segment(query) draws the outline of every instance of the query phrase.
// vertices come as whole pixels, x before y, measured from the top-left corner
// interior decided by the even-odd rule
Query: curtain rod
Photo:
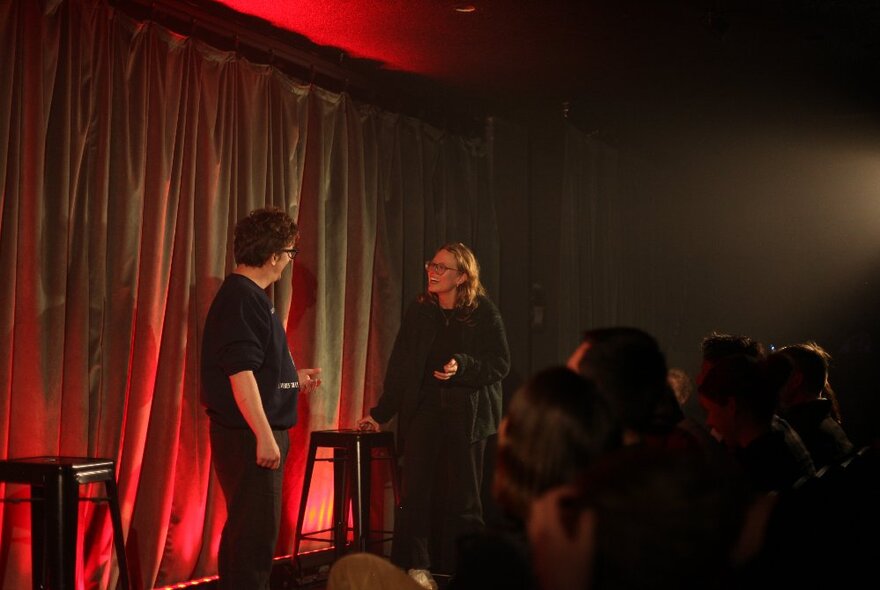
[[[485,113],[474,113],[474,101],[457,100],[441,90],[437,83],[415,74],[380,69],[377,62],[349,58],[343,50],[318,46],[299,34],[278,28],[259,18],[241,14],[223,5],[196,0],[106,0],[117,10],[139,20],[150,20],[184,35],[204,39],[205,34],[214,36],[217,42],[227,42],[235,52],[250,58],[246,53],[255,53],[258,61],[284,69],[285,64],[295,70],[294,77],[319,86],[326,86],[328,90],[345,92],[390,111],[407,113],[441,128],[464,127],[453,131],[470,136],[481,135],[485,124]],[[356,70],[358,66],[372,69],[367,74]],[[298,48],[294,45],[309,45],[315,50]],[[332,59],[319,54],[335,53]],[[438,97],[445,99],[442,107],[438,102]]]
[[[214,4],[209,7],[205,3],[179,0],[108,0],[110,5],[124,13],[141,18],[148,16],[150,21],[165,25],[169,18],[181,25],[189,25],[190,31],[175,30],[198,38],[197,31],[207,32],[227,40],[234,45],[234,50],[239,51],[242,45],[258,52],[265,54],[270,62],[279,59],[305,70],[347,84],[353,85],[365,90],[371,90],[372,82],[360,73],[339,65],[346,57],[345,51],[338,50],[337,63],[319,55],[293,47],[291,42],[274,38],[280,36],[293,36],[297,34],[275,27],[260,19],[238,13],[223,5]],[[256,27],[264,28],[267,32],[255,31]],[[139,7],[140,11],[131,9]]]

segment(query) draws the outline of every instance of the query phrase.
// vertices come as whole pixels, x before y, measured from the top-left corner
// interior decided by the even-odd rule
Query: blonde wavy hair
[[[480,280],[480,269],[479,264],[473,252],[467,246],[460,242],[443,244],[437,251],[445,250],[449,252],[455,257],[457,270],[466,275],[466,279],[457,288],[455,307],[472,311],[478,306],[478,298],[487,294]],[[432,301],[437,303],[437,296],[426,291],[420,295],[420,301]]]

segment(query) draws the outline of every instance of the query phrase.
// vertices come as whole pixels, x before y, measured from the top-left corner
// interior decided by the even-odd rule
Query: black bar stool
[[[348,530],[353,530],[353,547],[360,551],[366,551],[368,546],[386,542],[392,540],[391,531],[383,530],[374,531],[370,529],[370,514],[371,466],[374,459],[389,462],[396,508],[400,505],[399,485],[393,433],[352,430],[324,430],[311,433],[295,538],[294,559],[299,555],[300,541],[307,540],[326,542],[333,546],[336,559],[346,551]],[[306,533],[302,532],[315,461],[333,462],[334,480],[333,523],[331,528]],[[318,448],[333,448],[333,458],[317,459]],[[353,528],[349,529],[347,521],[349,506],[352,510]],[[380,539],[370,539],[372,534],[382,535]],[[330,538],[320,536],[329,532]]]
[[[107,498],[82,498],[82,500],[108,501],[113,529],[114,545],[120,573],[119,582],[124,590],[130,589],[115,475],[115,462],[111,459],[55,456],[45,456],[0,460],[0,482],[31,484],[32,549],[32,585],[34,589],[74,590],[76,586],[76,548],[78,521],[79,485],[104,481]]]

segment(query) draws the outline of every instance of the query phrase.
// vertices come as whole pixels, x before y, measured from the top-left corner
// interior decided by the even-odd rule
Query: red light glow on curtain
[[[268,291],[286,327],[297,366],[323,368],[323,386],[314,396],[301,396],[285,476],[283,520],[276,554],[292,553],[309,432],[352,426],[376,400],[404,306],[423,288],[422,262],[437,245],[452,239],[470,242],[477,251],[492,251],[498,240],[493,209],[487,198],[483,143],[450,136],[419,121],[355,103],[348,97],[296,82],[269,66],[254,64],[149,23],[134,22],[99,0],[12,0],[0,4],[0,113],[0,182],[0,263],[8,271],[0,287],[0,458],[46,455],[114,457],[132,586],[144,590],[214,575],[225,506],[212,471],[207,418],[198,398],[201,326],[215,292],[232,266],[230,237],[236,220],[254,208],[272,204],[290,212],[302,229],[295,269]],[[118,578],[106,505],[83,502],[80,507],[81,588],[114,588]],[[27,503],[0,503],[0,588],[21,588],[30,585],[30,517]],[[312,485],[305,530],[330,527],[330,473],[318,473]],[[25,487],[0,485],[4,497],[26,497]],[[489,271],[498,265],[488,258],[480,260]]]

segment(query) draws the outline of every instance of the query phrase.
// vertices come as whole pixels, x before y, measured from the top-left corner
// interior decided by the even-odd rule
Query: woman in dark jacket
[[[431,567],[438,567],[429,554],[429,540],[432,536],[432,500],[436,500],[439,483],[445,488],[444,524],[438,548],[445,555],[451,555],[456,536],[480,529],[483,525],[480,485],[487,437],[496,432],[501,416],[501,381],[509,371],[509,351],[502,320],[496,307],[486,296],[479,278],[479,266],[471,250],[460,242],[442,246],[426,264],[427,288],[407,310],[396,339],[386,372],[383,392],[377,404],[359,424],[360,428],[377,429],[397,414],[399,443],[403,454],[403,507],[396,528],[394,559],[425,587],[432,587]]]

